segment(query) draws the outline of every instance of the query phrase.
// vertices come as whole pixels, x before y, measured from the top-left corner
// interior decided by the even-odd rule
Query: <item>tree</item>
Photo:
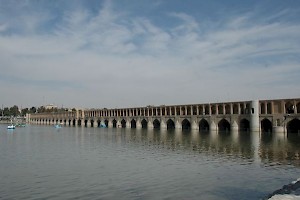
[[[8,107],[5,107],[3,111],[3,115],[6,116],[10,116],[10,111]]]
[[[31,107],[29,111],[29,113],[36,113],[37,109],[35,107]]]
[[[24,116],[28,113],[29,113],[29,109],[28,108],[24,108],[23,110],[22,108],[21,115]]]
[[[38,108],[37,111],[39,113],[47,112],[46,111],[46,110],[44,106],[42,106]]]
[[[14,106],[10,108],[10,114],[11,116],[15,116],[15,117],[19,115],[20,115],[20,114],[18,106],[14,105]]]

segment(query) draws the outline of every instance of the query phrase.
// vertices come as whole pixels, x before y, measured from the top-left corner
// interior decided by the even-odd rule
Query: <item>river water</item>
[[[175,131],[97,128],[67,127],[56,129],[50,126],[39,126],[31,125],[13,130],[7,130],[5,125],[0,125],[0,199],[120,199],[124,200],[145,199],[192,199],[215,200],[248,200],[259,199],[300,177],[300,137],[296,134],[283,138],[282,134],[236,133],[201,133],[193,131]]]

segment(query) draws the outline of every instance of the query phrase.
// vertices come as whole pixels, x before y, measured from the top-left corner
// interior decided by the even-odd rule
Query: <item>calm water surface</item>
[[[112,129],[64,127],[58,131],[50,126],[35,126],[31,125],[11,131],[7,130],[5,125],[0,125],[0,199],[120,199],[124,200],[141,199],[192,199],[215,200],[248,200],[259,199],[288,183],[300,177],[300,137],[295,134],[287,138],[280,135],[273,135],[253,133],[237,133],[223,134],[175,131],[157,131],[129,129]]]

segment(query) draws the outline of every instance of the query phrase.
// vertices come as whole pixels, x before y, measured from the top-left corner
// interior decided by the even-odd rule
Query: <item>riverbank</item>
[[[12,120],[14,121],[8,120],[0,120],[0,124],[9,124],[13,123],[14,124],[21,124],[26,123],[26,120]]]

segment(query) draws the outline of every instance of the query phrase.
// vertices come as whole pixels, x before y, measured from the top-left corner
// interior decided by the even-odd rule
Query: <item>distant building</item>
[[[48,110],[49,108],[49,110],[53,109],[57,109],[58,107],[53,104],[49,104],[45,106],[45,109]]]

